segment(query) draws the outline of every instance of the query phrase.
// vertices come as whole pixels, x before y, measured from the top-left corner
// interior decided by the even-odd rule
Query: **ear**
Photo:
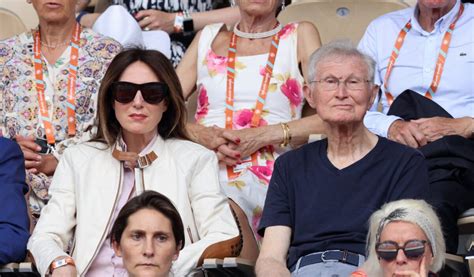
[[[380,87],[379,86],[374,84],[372,87],[371,92],[370,98],[369,100],[369,104],[367,110],[369,110],[372,106],[374,102],[377,97]]]
[[[305,84],[303,87],[303,89],[304,95],[309,105],[314,109],[316,109],[315,106],[315,98],[314,94],[315,94],[311,87],[311,84]]]
[[[178,245],[176,247],[176,251],[174,255],[173,256],[173,261],[176,261],[177,260],[179,256],[180,250],[182,247],[182,241],[180,241]]]
[[[112,246],[115,253],[118,257],[122,257],[121,248],[119,244],[119,243],[114,240],[113,242],[112,240]]]

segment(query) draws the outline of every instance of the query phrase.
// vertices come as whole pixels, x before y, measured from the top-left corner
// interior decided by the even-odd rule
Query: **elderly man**
[[[26,202],[24,195],[28,190],[25,180],[25,172],[23,156],[19,146],[15,143],[5,138],[0,137],[0,231],[0,266],[12,262],[19,262],[24,260],[26,252],[26,245],[29,235],[29,223]]]
[[[457,249],[457,219],[460,213],[474,205],[474,134],[474,87],[473,83],[474,69],[474,16],[474,6],[470,4],[462,4],[460,0],[419,0],[416,7],[390,13],[375,20],[370,24],[358,48],[376,60],[375,83],[381,86],[382,92],[381,96],[382,112],[376,112],[376,103],[365,117],[365,124],[372,132],[398,142],[420,149],[427,159],[428,164],[432,197],[429,201],[435,206],[443,224],[448,252],[455,253]]]
[[[309,85],[304,88],[305,95],[309,104],[316,109],[325,127],[327,139],[311,143],[281,156],[275,163],[273,176],[270,183],[259,231],[264,235],[263,243],[256,267],[257,276],[289,276],[290,270],[293,276],[347,276],[364,261],[365,241],[369,216],[386,202],[406,198],[424,198],[428,193],[427,169],[422,155],[416,150],[375,135],[364,126],[363,119],[374,100],[378,88],[373,84],[374,61],[347,43],[335,42],[324,46],[311,55],[309,66]]]

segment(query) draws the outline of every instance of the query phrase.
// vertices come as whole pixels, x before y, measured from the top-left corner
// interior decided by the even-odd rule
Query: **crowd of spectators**
[[[154,0],[109,0],[103,13],[84,13],[88,0],[26,0],[37,11],[39,27],[0,42],[0,222],[0,265],[31,260],[41,275],[64,276],[185,276],[199,266],[212,247],[230,248],[222,253],[237,256],[242,243],[242,226],[228,202],[229,197],[243,210],[261,251],[254,268],[257,276],[432,276],[442,269],[446,253],[456,254],[458,247],[457,219],[461,213],[474,206],[474,34],[474,5],[456,0],[418,0],[413,7],[389,13],[371,21],[357,48],[348,41],[321,42],[317,27],[308,22],[279,23],[277,16],[287,3],[281,0],[256,1],[236,0],[231,7],[212,10],[212,1]],[[194,122],[188,122],[186,100],[194,93],[198,94]],[[323,139],[309,143],[310,134],[321,134]],[[230,245],[230,241],[239,241],[240,246]]]

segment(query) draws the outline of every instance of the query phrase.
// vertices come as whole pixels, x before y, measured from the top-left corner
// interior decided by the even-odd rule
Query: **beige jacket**
[[[42,275],[46,274],[53,260],[64,255],[69,241],[76,235],[71,256],[75,261],[79,276],[84,276],[107,236],[106,231],[111,224],[111,217],[122,186],[123,167],[120,162],[112,157],[110,148],[104,150],[104,145],[100,143],[85,143],[66,150],[56,170],[50,190],[51,199],[42,212],[40,219],[28,243],[28,248],[34,256],[38,269]],[[144,169],[144,188],[138,189],[155,190],[169,197],[176,206],[183,220],[186,235],[185,247],[172,267],[176,276],[183,276],[195,267],[200,256],[206,247],[214,243],[237,236],[238,230],[225,197],[221,191],[218,180],[218,167],[215,154],[201,146],[188,141],[173,139],[164,140],[158,137],[152,148],[159,157],[150,166]],[[192,235],[192,240],[189,236],[188,227]]]

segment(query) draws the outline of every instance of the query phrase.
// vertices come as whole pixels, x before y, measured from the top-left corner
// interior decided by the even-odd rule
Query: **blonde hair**
[[[433,255],[433,261],[430,266],[430,270],[436,273],[442,268],[445,260],[445,243],[439,219],[432,207],[423,200],[403,199],[385,204],[377,211],[372,214],[369,221],[369,230],[367,238],[367,259],[362,267],[366,271],[368,276],[382,276],[382,272],[375,249],[376,242],[379,242],[380,234],[388,223],[397,221],[413,223],[422,229],[429,241]]]

